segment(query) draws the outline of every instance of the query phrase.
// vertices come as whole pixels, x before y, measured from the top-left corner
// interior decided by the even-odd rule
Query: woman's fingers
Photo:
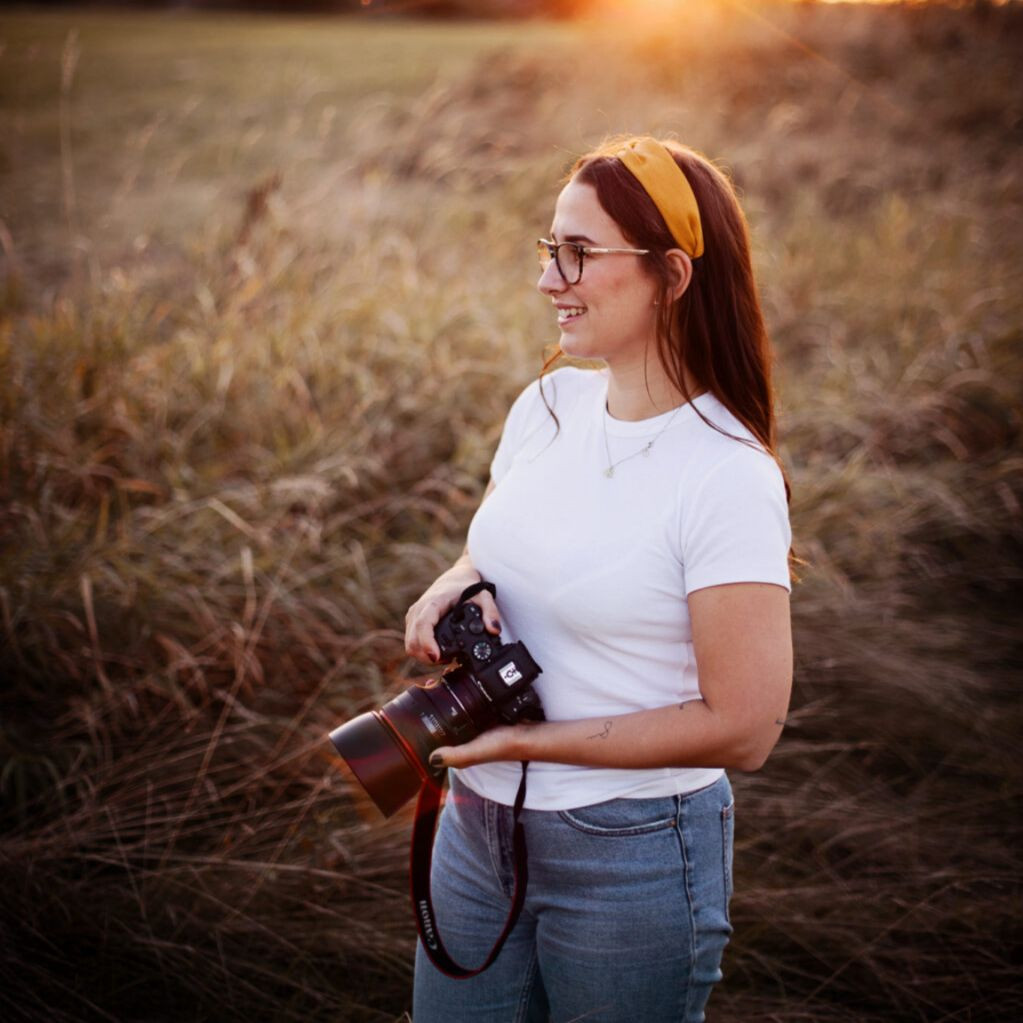
[[[430,765],[436,772],[448,767],[462,768],[478,764],[502,760],[521,760],[522,737],[526,728],[536,727],[536,723],[521,722],[515,725],[500,725],[485,731],[469,742],[458,746],[442,746],[435,750],[429,758]]]
[[[483,621],[488,631],[496,635],[500,633],[501,629],[500,615],[494,597],[485,589],[472,599],[480,607],[483,617]]]
[[[434,629],[441,616],[452,603],[436,599],[421,599],[409,609],[406,618],[406,633],[405,640],[406,650],[409,655],[421,660],[437,663],[440,657],[440,652],[434,636]]]
[[[405,645],[407,653],[419,660],[436,663],[440,660],[440,651],[435,638],[434,630],[441,617],[453,607],[461,591],[447,596],[436,595],[432,597],[424,596],[410,607],[406,615]],[[485,628],[492,634],[499,635],[501,630],[500,614],[495,601],[489,592],[483,591],[472,600],[480,607]]]

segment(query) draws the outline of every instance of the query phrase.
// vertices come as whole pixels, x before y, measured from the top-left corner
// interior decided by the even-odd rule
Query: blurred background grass
[[[328,728],[410,683],[400,632],[405,608],[459,550],[510,400],[535,372],[556,328],[534,285],[532,239],[544,232],[565,166],[607,132],[671,133],[722,161],[742,189],[777,358],[783,453],[794,479],[794,532],[808,566],[793,598],[798,665],[791,725],[765,769],[733,779],[739,805],[733,939],[708,1017],[714,1021],[1016,1021],[1023,1013],[1019,937],[1021,439],[1023,20],[1019,7],[690,4],[681,20],[482,23],[24,10],[0,14],[0,821],[0,1004],[5,1020],[397,1020],[407,1008],[414,933],[404,895],[408,813],[384,824],[366,806],[323,744]]]

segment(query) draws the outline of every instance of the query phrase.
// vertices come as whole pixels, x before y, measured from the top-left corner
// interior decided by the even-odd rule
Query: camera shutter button
[[[480,634],[484,632],[484,624],[478,619],[473,619],[468,625],[469,631],[474,634]]]

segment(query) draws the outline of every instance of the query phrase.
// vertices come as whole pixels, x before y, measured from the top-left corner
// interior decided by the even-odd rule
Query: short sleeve
[[[744,445],[709,471],[685,502],[682,523],[681,546],[684,566],[686,595],[701,588],[729,583],[748,582],[772,583],[791,590],[788,562],[791,534],[783,476],[774,459],[761,450]]]

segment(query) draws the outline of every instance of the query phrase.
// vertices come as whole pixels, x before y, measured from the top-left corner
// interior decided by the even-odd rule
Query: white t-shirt
[[[705,394],[678,411],[637,422],[614,420],[606,411],[607,371],[565,367],[543,378],[543,389],[561,424],[559,429],[542,401],[537,380],[525,388],[510,410],[491,469],[495,489],[476,513],[467,535],[470,559],[483,578],[496,584],[504,642],[523,641],[543,671],[534,684],[549,720],[593,719],[676,704],[701,695],[686,596],[694,590],[731,582],[766,582],[789,588],[787,557],[791,537],[782,475],[774,460],[761,449],[726,436],[704,423],[695,409],[735,437],[752,437],[713,395]],[[680,794],[709,785],[723,773],[719,767],[626,769],[531,762],[525,806],[545,810],[567,809],[621,797],[636,798]],[[496,762],[459,770],[459,777],[481,796],[512,805],[522,772],[517,762]],[[608,448],[615,466],[613,478],[607,478]],[[649,453],[628,457],[656,438]]]

